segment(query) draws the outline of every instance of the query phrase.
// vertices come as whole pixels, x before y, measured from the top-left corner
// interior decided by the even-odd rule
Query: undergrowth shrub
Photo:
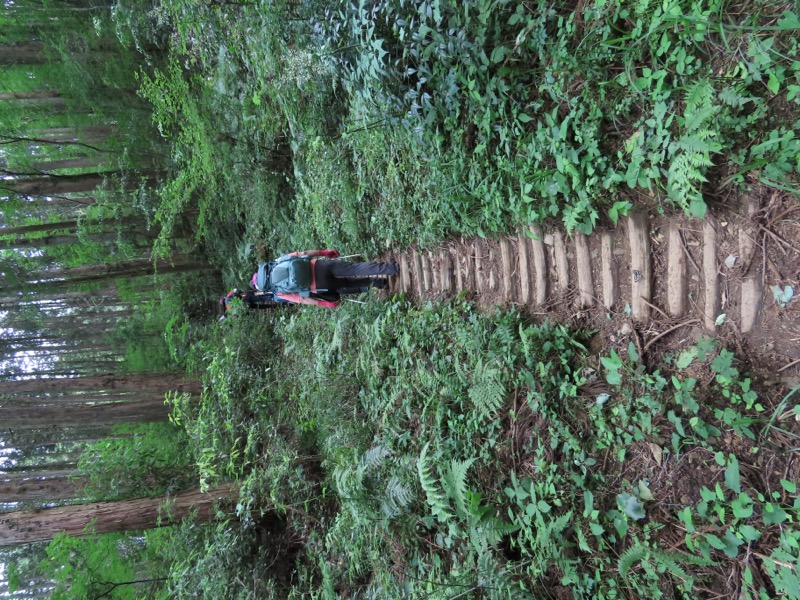
[[[179,403],[185,425],[202,450],[194,455],[208,485],[230,476],[243,482],[236,513],[245,529],[275,511],[288,519],[290,535],[305,545],[296,560],[293,583],[283,589],[288,597],[326,597],[356,590],[365,596],[427,595],[446,598],[467,592],[488,597],[538,597],[556,585],[568,588],[575,597],[613,597],[624,588],[648,597],[691,598],[700,579],[713,577],[721,562],[737,555],[739,546],[760,534],[751,503],[761,503],[768,529],[791,519],[791,495],[784,501],[747,492],[749,500],[710,490],[717,500],[686,506],[675,515],[656,518],[654,480],[643,470],[621,477],[648,452],[667,465],[693,448],[718,448],[723,430],[749,440],[755,423],[767,423],[749,380],[734,368],[732,354],[705,341],[678,361],[683,367],[698,359],[717,375],[713,393],[730,400],[730,406],[694,414],[693,407],[717,405],[718,400],[693,400],[697,388],[682,376],[669,377],[647,369],[633,344],[622,354],[615,351],[598,361],[588,357],[581,333],[552,325],[533,326],[515,312],[481,313],[464,300],[415,307],[399,297],[387,303],[348,304],[333,312],[312,309],[236,317],[240,322],[220,324],[215,342],[205,346],[209,385],[198,407]],[[742,515],[727,523],[730,535],[697,534],[702,518],[717,526],[715,515]],[[665,543],[659,531],[676,523],[691,532],[680,549]],[[744,494],[731,461],[720,452],[729,486]],[[778,586],[791,574],[785,568],[774,574]]]

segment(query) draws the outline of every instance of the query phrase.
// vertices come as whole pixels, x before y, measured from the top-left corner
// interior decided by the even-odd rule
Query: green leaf
[[[797,489],[797,486],[795,482],[789,481],[781,478],[780,483],[784,490],[785,490],[789,493],[796,493]]]
[[[699,219],[705,218],[707,210],[707,206],[705,202],[701,199],[697,198],[692,198],[689,204],[688,210],[691,215]]]
[[[628,358],[633,362],[638,362],[639,360],[639,355],[637,351],[633,342],[629,342],[628,351]]]
[[[774,73],[770,73],[768,78],[767,87],[772,93],[777,95],[780,90],[780,81]]]
[[[620,493],[617,497],[618,505],[622,512],[635,520],[640,520],[645,518],[646,516],[643,503],[637,498],[626,493]]]
[[[767,525],[778,524],[782,523],[788,519],[787,513],[780,507],[769,502],[764,505],[762,517],[765,524]]]
[[[724,550],[725,554],[731,558],[735,558],[738,554],[738,549],[743,543],[743,541],[735,535],[732,531],[728,530],[723,538],[726,546]]]
[[[738,371],[731,366],[734,355],[729,351],[723,348],[720,353],[712,362],[711,366],[713,371],[718,374],[722,378],[731,380],[738,375]]]
[[[705,534],[705,538],[709,544],[709,545],[718,550],[722,551],[731,558],[735,558],[738,554],[738,547],[744,543],[729,530],[722,539],[713,534]]]
[[[716,499],[716,494],[711,490],[704,486],[700,490],[700,494],[702,499],[707,502],[710,502]]]
[[[791,301],[795,294],[794,288],[790,285],[786,285],[784,289],[779,285],[772,285],[770,288],[777,303],[784,309],[790,301]]]
[[[492,63],[496,64],[501,62],[512,52],[509,48],[505,46],[497,46],[492,52],[490,59]]]
[[[709,533],[710,534],[705,534],[705,538],[708,543],[714,548],[720,550],[724,550],[725,546],[724,542],[717,536]]]
[[[619,385],[621,382],[621,374],[615,370],[611,370],[606,373],[606,381],[611,385]]]
[[[746,542],[752,542],[756,540],[761,537],[761,532],[754,527],[750,525],[746,524],[742,524],[738,526],[738,531]]]
[[[785,11],[782,17],[778,20],[777,25],[778,28],[783,31],[790,30],[795,30],[800,29],[800,19],[796,13],[789,11]]]
[[[601,357],[601,362],[606,368],[610,370],[614,370],[618,369],[622,366],[622,362],[618,354],[612,348],[610,357]]]
[[[593,510],[593,505],[594,497],[592,492],[588,490],[584,490],[583,497],[584,495],[584,502],[585,506],[583,516],[585,517],[589,517]]]
[[[739,519],[746,519],[751,517],[753,513],[753,502],[746,493],[740,493],[739,497],[731,503],[731,508],[735,517]]]
[[[684,369],[690,365],[697,356],[697,347],[691,347],[681,352],[676,362],[676,367],[679,369]]]
[[[643,479],[638,482],[638,490],[639,494],[638,495],[641,500],[648,501],[652,501],[654,498],[652,493],[648,485]]]
[[[741,493],[740,473],[738,460],[735,455],[730,454],[729,457],[728,465],[725,471],[725,483],[728,488],[737,493]]]

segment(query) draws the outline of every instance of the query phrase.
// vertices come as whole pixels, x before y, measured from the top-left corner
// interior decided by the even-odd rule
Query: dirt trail
[[[482,306],[515,305],[534,316],[596,329],[603,347],[626,347],[632,340],[641,352],[676,349],[693,343],[703,334],[729,338],[758,365],[791,385],[800,381],[800,297],[779,306],[771,286],[800,288],[800,205],[793,197],[766,189],[745,198],[741,206],[702,220],[635,213],[619,220],[617,227],[597,230],[588,236],[532,226],[512,237],[452,241],[431,251],[419,252],[413,248],[394,256],[402,268],[393,291],[403,291],[413,299],[436,299],[466,291]]]

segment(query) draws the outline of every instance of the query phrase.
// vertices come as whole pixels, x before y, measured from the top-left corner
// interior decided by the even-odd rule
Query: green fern
[[[688,88],[685,99],[686,104],[684,114],[678,120],[682,127],[681,135],[669,145],[669,166],[667,172],[667,193],[671,200],[696,217],[704,217],[706,208],[699,185],[707,182],[704,172],[714,164],[710,155],[721,151],[722,145],[716,139],[719,133],[713,118],[719,113],[719,106],[714,104],[714,89],[708,80],[702,79]]]
[[[437,517],[438,521],[443,523],[451,519],[453,515],[444,492],[440,487],[432,471],[432,466],[428,460],[428,454],[429,444],[426,444],[421,453],[417,463],[417,468],[421,485],[426,495],[426,499],[431,509],[432,514]]]
[[[385,458],[391,454],[387,448],[383,446],[377,446],[365,451],[360,460],[360,468],[365,474],[376,469],[382,464]]]
[[[649,548],[642,544],[637,544],[628,548],[620,557],[618,563],[618,570],[621,576],[627,579],[629,573],[634,563],[638,563],[647,556],[649,552]]]
[[[465,461],[460,461],[455,459],[451,460],[447,470],[443,478],[445,492],[452,501],[456,509],[456,515],[463,519],[467,519],[469,515],[469,504],[467,497],[466,475],[469,468],[476,460],[473,458]]]
[[[715,562],[704,558],[675,551],[669,551],[650,547],[641,543],[637,543],[626,550],[618,560],[618,569],[621,576],[627,579],[630,572],[634,565],[639,562],[649,560],[653,562],[660,572],[669,573],[678,579],[685,581],[691,579],[682,565],[688,564],[696,566],[714,566]]]
[[[393,518],[403,513],[413,501],[414,495],[410,488],[403,483],[399,478],[392,476],[387,483],[383,498],[381,502],[381,512],[388,518]]]
[[[362,496],[364,489],[363,479],[364,475],[364,470],[358,467],[354,468],[349,464],[339,464],[334,468],[333,475],[334,482],[337,493],[342,499],[354,499]]]
[[[482,416],[489,417],[494,416],[502,405],[505,399],[505,389],[500,379],[500,370],[483,364],[480,359],[476,365],[472,384],[469,389],[468,394],[476,410],[480,412]]]

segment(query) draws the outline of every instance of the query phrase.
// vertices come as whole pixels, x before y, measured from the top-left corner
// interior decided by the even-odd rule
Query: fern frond
[[[728,105],[737,108],[741,108],[746,104],[755,100],[752,97],[746,96],[739,92],[744,90],[743,86],[729,87],[723,88],[719,95],[719,99]]]
[[[350,465],[344,465],[340,464],[335,467],[333,474],[334,482],[337,494],[343,499],[350,499],[360,497],[364,491],[363,479],[364,471],[360,468],[351,468]]]
[[[628,548],[620,557],[618,563],[618,570],[621,576],[627,579],[629,573],[634,563],[637,563],[644,559],[649,553],[649,548],[642,544],[637,544]]]
[[[445,485],[444,491],[453,502],[458,516],[465,519],[469,516],[469,512],[467,496],[466,476],[469,468],[476,460],[473,458],[465,461],[451,460],[447,470],[443,478]]]
[[[403,483],[397,477],[392,476],[387,483],[384,495],[381,504],[381,512],[388,518],[393,518],[403,513],[413,500],[414,496],[413,492]]]
[[[662,570],[671,574],[675,577],[685,582],[689,577],[685,570],[679,563],[678,558],[673,556],[668,552],[656,551],[651,552],[651,558],[656,565]]]
[[[689,136],[685,136],[679,139],[675,144],[676,147],[688,153],[707,153],[711,151],[712,147],[710,142],[698,135],[691,135]]]
[[[433,515],[442,523],[448,521],[453,516],[444,493],[439,487],[435,478],[432,472],[432,467],[429,463],[427,454],[430,444],[426,444],[421,453],[417,463],[417,468],[421,485],[426,495],[426,499]]]
[[[367,473],[379,467],[385,458],[391,454],[389,450],[384,446],[377,446],[366,451],[362,456],[360,460],[360,466],[364,473]]]
[[[500,379],[500,370],[483,364],[480,360],[476,366],[473,378],[473,383],[468,392],[468,394],[476,409],[485,417],[491,417],[498,411],[505,399],[505,389]]]
[[[482,522],[485,530],[487,542],[491,545],[496,545],[506,536],[519,530],[520,526],[500,518],[493,516],[483,518],[485,519]]]
[[[687,89],[686,100],[687,112],[694,112],[697,107],[708,104],[711,100],[713,96],[714,90],[712,83],[707,78],[702,78],[691,84]]]

